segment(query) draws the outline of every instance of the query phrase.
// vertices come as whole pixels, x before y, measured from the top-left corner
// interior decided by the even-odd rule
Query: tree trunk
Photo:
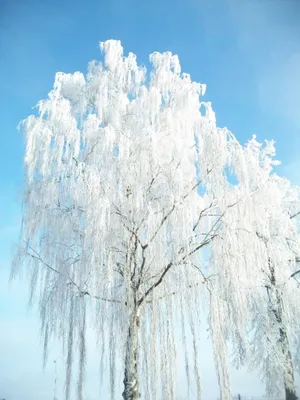
[[[282,353],[285,357],[286,365],[283,378],[284,382],[285,396],[285,400],[298,400],[296,393],[295,384],[293,362],[291,354],[289,342],[287,332],[283,322],[283,313],[282,296],[276,285],[276,279],[274,267],[272,266],[270,258],[268,260],[270,275],[271,290],[275,295],[275,299],[273,305],[270,295],[269,290],[268,292],[269,298],[271,302],[273,312],[279,327],[279,333],[281,349]]]
[[[298,398],[296,394],[294,378],[294,374],[292,357],[290,352],[288,338],[285,329],[281,328],[280,331],[280,340],[282,347],[282,351],[286,359],[286,364],[287,366],[285,372],[284,379],[285,395],[285,399],[288,400],[297,400]]]
[[[283,323],[282,316],[282,307],[281,298],[279,293],[277,289],[276,290],[277,309],[273,309],[276,319],[279,325],[279,330],[281,349],[282,353],[284,356],[286,361],[283,379],[284,379],[285,400],[297,400],[295,385],[294,374],[293,362],[290,349],[289,342],[286,330]]]
[[[126,348],[125,363],[124,380],[123,379],[124,386],[124,390],[122,394],[124,400],[136,400],[140,398],[139,388],[138,381],[137,360],[138,344],[138,340],[139,318],[138,311],[135,311],[133,314],[128,331],[127,341]]]
[[[298,400],[298,398],[295,392],[296,391],[291,391],[289,388],[285,387],[285,399],[288,400]]]

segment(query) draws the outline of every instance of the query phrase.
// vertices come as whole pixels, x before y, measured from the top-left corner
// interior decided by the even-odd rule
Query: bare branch
[[[138,302],[138,306],[140,306],[143,302],[144,300],[153,290],[155,288],[163,281],[164,277],[172,266],[174,264],[171,262],[167,264],[167,265],[164,269],[160,277],[145,293],[139,300]]]
[[[60,272],[44,261],[40,256],[31,246],[27,244],[27,247],[35,254],[32,254],[28,253],[25,249],[25,253],[27,253],[29,257],[34,258],[41,262],[43,264],[48,268],[57,274],[60,274]]]
[[[172,207],[169,211],[162,219],[158,227],[150,239],[148,244],[146,244],[147,248],[149,244],[154,240],[161,228],[164,224],[173,211],[174,211],[175,207],[175,202]]]
[[[144,300],[155,288],[161,284],[165,276],[170,269],[173,265],[179,265],[188,257],[196,252],[201,248],[207,245],[210,241],[210,240],[203,242],[196,247],[196,248],[192,250],[181,258],[178,262],[174,261],[169,262],[163,270],[158,280],[150,286],[150,287],[140,299],[138,302],[139,307],[143,302]]]
[[[139,289],[139,287],[140,287],[143,276],[144,268],[146,263],[146,259],[145,254],[146,247],[144,246],[142,249],[142,262],[140,267],[139,276],[137,284],[137,289]]]
[[[159,297],[155,299],[146,301],[147,304],[154,302],[152,301],[157,301],[162,300],[168,297],[174,296],[175,295],[179,293],[175,291],[170,293],[169,293],[165,295]],[[202,281],[197,283],[196,283],[192,285],[189,285],[185,288],[191,289],[199,286],[205,283],[206,282]]]
[[[300,211],[290,216],[290,219],[292,219],[299,215],[300,213]]]
[[[84,160],[84,164],[86,162],[89,156],[93,153],[94,149],[98,143],[99,141],[97,140],[91,148],[90,152],[87,154]]]
[[[89,291],[80,289],[79,285],[68,275],[66,275],[66,276],[69,281],[66,285],[73,285],[78,291],[81,297],[87,295],[93,298],[104,301],[116,303],[121,303],[121,301],[113,299],[109,299],[99,296],[90,294]],[[63,275],[61,272],[54,268],[49,264],[44,261],[41,257],[31,246],[27,245],[27,247],[35,254],[31,254],[27,252],[28,256],[36,259],[40,262],[45,266],[55,273],[59,275]]]
[[[294,278],[296,275],[300,273],[300,269],[294,272],[294,273],[290,275],[290,278]],[[299,261],[300,263],[300,260]]]
[[[197,220],[193,228],[193,231],[195,231],[200,222],[201,218],[204,216],[204,212],[208,210],[212,207],[213,203],[213,200],[210,205],[202,210],[201,211]],[[207,216],[206,214],[205,216]]]

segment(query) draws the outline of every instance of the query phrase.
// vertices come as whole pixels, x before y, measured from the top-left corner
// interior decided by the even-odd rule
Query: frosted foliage
[[[150,55],[151,73],[137,64],[136,56],[130,52],[125,58],[120,41],[110,40],[99,45],[104,55],[103,62],[91,62],[86,76],[78,72],[71,74],[57,73],[53,88],[47,99],[38,103],[38,115],[25,119],[27,187],[25,191],[21,243],[14,265],[15,269],[23,265],[30,281],[32,302],[37,295],[45,343],[44,354],[47,359],[47,342],[54,336],[61,337],[65,353],[66,367],[66,399],[70,398],[74,357],[79,356],[77,399],[83,399],[86,350],[85,332],[87,324],[96,330],[99,340],[99,356],[102,375],[105,366],[109,367],[111,400],[118,396],[115,386],[116,358],[124,361],[124,400],[135,400],[141,392],[142,399],[176,399],[176,355],[179,347],[174,334],[180,330],[188,386],[195,385],[196,391],[191,398],[201,399],[202,384],[200,380],[199,325],[205,298],[210,305],[210,323],[214,354],[222,400],[231,399],[229,374],[227,368],[227,340],[232,340],[237,350],[237,364],[250,360],[249,327],[255,316],[254,331],[261,335],[263,325],[271,332],[272,316],[266,300],[264,281],[268,275],[268,256],[272,258],[279,284],[287,283],[298,246],[296,218],[290,219],[289,213],[297,213],[298,192],[272,173],[275,152],[273,142],[266,142],[263,147],[254,138],[243,147],[228,130],[218,128],[211,104],[202,102],[205,86],[192,81],[189,75],[181,72],[178,57],[168,53]],[[292,284],[283,287],[284,314],[283,319],[299,327],[297,287]],[[268,367],[261,366],[275,380],[282,370],[282,352],[270,352]],[[299,346],[296,335],[289,331],[289,339],[294,346]],[[192,338],[192,356],[187,350],[187,334]],[[228,170],[237,178],[237,185],[233,185],[228,176]],[[269,344],[275,347],[276,331]],[[281,359],[269,370],[276,357]],[[259,311],[266,308],[262,316]]]
[[[228,131],[217,128],[214,114],[209,103],[203,103],[206,109],[205,116],[200,113],[200,97],[206,87],[192,81],[188,74],[182,74],[178,58],[170,53],[153,53],[150,57],[152,72],[148,76],[145,68],[138,65],[134,53],[125,57],[119,41],[108,41],[100,44],[104,55],[104,63],[91,62],[87,76],[77,72],[73,74],[56,73],[54,85],[47,99],[38,103],[39,116],[30,116],[25,120],[27,185],[24,201],[24,215],[22,229],[22,242],[16,263],[25,259],[33,295],[40,290],[39,301],[46,356],[48,339],[53,335],[62,336],[66,352],[66,399],[69,395],[75,347],[79,344],[79,370],[78,399],[82,398],[85,356],[85,330],[87,309],[99,337],[102,369],[108,359],[111,379],[111,397],[114,398],[115,355],[112,348],[124,359],[127,384],[123,396],[129,399],[133,390],[147,393],[147,398],[175,398],[176,384],[176,349],[174,337],[175,311],[178,303],[183,316],[187,306],[195,310],[187,320],[194,338],[194,351],[197,355],[196,325],[200,319],[200,288],[203,278],[199,271],[202,260],[200,250],[209,244],[216,234],[221,221],[214,211],[226,205],[230,199],[236,197],[227,181],[225,170],[231,163],[231,143],[236,141]],[[196,356],[193,370],[199,399],[201,391],[198,361]],[[140,388],[136,382],[136,370],[144,372]],[[150,338],[150,347],[141,345]],[[186,303],[187,296],[194,301]]]
[[[294,369],[299,367],[299,358],[293,359],[292,354],[295,348],[299,347],[299,313],[300,307],[298,282],[293,278],[294,272],[298,270],[297,266],[299,251],[299,231],[297,225],[297,219],[293,218],[294,201],[298,196],[298,211],[299,209],[299,191],[295,188],[291,188],[289,182],[274,175],[261,192],[261,197],[257,199],[256,211],[261,213],[254,226],[257,238],[260,240],[264,257],[260,264],[262,279],[261,289],[257,294],[256,300],[253,305],[255,311],[253,319],[253,334],[256,339],[253,343],[262,347],[254,352],[254,365],[260,365],[262,374],[266,380],[268,393],[274,395],[282,390],[282,380],[284,385],[295,390],[292,363],[294,363]],[[263,348],[267,358],[261,358]],[[265,204],[260,203],[264,197]]]
[[[291,186],[288,181],[272,173],[272,165],[278,165],[271,159],[275,155],[273,143],[266,142],[265,146],[259,145],[254,137],[246,146],[243,151],[246,156],[242,161],[250,164],[246,169],[236,156],[235,163],[236,167],[235,172],[240,178],[239,190],[243,193],[250,193],[244,201],[242,196],[233,209],[228,210],[222,219],[222,226],[217,237],[212,244],[210,269],[212,274],[216,274],[210,286],[213,297],[216,292],[219,298],[211,303],[212,340],[220,343],[217,347],[216,363],[223,366],[223,374],[225,362],[217,359],[223,355],[221,343],[226,336],[235,347],[234,359],[237,366],[245,364],[256,370],[260,369],[260,376],[265,380],[267,392],[274,396],[281,392],[284,386],[294,389],[294,381],[292,375],[292,362],[297,368],[300,358],[292,360],[291,354],[295,348],[299,348],[299,314],[300,306],[298,286],[292,275],[298,270],[296,264],[299,259],[299,230],[296,216],[299,209],[299,189]],[[220,308],[224,318],[219,322]],[[241,177],[247,173],[247,179],[242,181]],[[215,301],[219,302],[217,306],[213,306]],[[226,374],[222,379],[227,382]]]

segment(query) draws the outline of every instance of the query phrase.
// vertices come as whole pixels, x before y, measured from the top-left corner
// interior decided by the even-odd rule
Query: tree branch
[[[290,216],[290,219],[292,219],[300,214],[300,211]]]
[[[173,264],[173,262],[169,262],[165,268],[164,269],[160,277],[145,293],[138,301],[138,306],[140,306],[143,302],[144,300],[153,290],[155,288],[162,282],[164,277],[172,266]]]
[[[204,241],[200,244],[194,249],[189,252],[182,257],[180,259],[178,262],[174,261],[169,262],[163,270],[158,280],[150,286],[150,287],[139,300],[138,303],[139,306],[143,303],[144,299],[158,286],[160,285],[164,278],[167,273],[173,265],[179,265],[188,257],[196,252],[201,248],[207,245],[211,240],[212,239],[205,241]]]
[[[146,246],[142,247],[142,261],[140,269],[139,276],[137,284],[137,289],[139,289],[139,287],[140,287],[143,275],[144,269],[146,263],[146,259],[145,254],[146,247],[144,247]]]
[[[149,244],[154,240],[158,233],[161,228],[166,221],[167,219],[171,214],[174,211],[175,207],[175,202],[172,207],[169,211],[162,219],[157,229],[152,236],[149,241],[145,246],[148,247]]]
[[[298,274],[300,273],[300,269],[291,274],[289,279],[292,278],[293,278]]]
[[[232,207],[242,200],[240,199],[227,206],[225,210],[219,217],[212,226],[208,233],[206,235],[204,239],[201,244],[197,245],[194,249],[190,251],[181,258],[178,262],[174,261],[169,262],[163,270],[158,280],[152,285],[150,287],[144,294],[140,299],[138,302],[138,305],[141,305],[146,297],[158,286],[160,285],[163,280],[165,276],[172,266],[176,264],[177,265],[196,252],[200,249],[208,244],[217,236],[215,232],[211,234],[215,228],[218,223],[224,215],[228,209]],[[175,202],[173,206],[175,209]],[[161,221],[163,222],[166,220],[164,219]],[[195,184],[194,188],[197,186]]]
[[[116,303],[120,303],[121,305],[121,301],[113,299],[109,299],[99,296],[90,294],[89,291],[80,289],[79,285],[68,275],[65,276],[68,278],[69,282],[67,282],[67,285],[73,285],[78,291],[80,295],[80,297],[87,295],[93,298],[104,301]],[[63,275],[61,272],[54,268],[49,264],[44,261],[41,257],[31,246],[27,245],[27,246],[34,254],[27,253],[29,257],[37,259],[40,262],[48,268],[53,272],[59,275]]]
[[[204,212],[208,210],[212,207],[213,203],[213,200],[210,205],[202,210],[201,211],[195,224],[193,228],[193,231],[195,231],[200,222],[200,221],[203,216]]]
[[[93,153],[94,149],[98,143],[99,141],[97,140],[91,148],[91,149],[87,155],[86,156],[84,160],[84,164],[86,162],[89,156]]]

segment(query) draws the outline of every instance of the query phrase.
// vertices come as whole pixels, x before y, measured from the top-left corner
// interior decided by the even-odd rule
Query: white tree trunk
[[[123,379],[124,386],[124,390],[122,394],[124,400],[135,400],[140,398],[138,379],[137,363],[138,341],[139,317],[138,311],[136,309],[132,316],[129,327],[128,332],[126,349],[125,362],[124,381]]]

